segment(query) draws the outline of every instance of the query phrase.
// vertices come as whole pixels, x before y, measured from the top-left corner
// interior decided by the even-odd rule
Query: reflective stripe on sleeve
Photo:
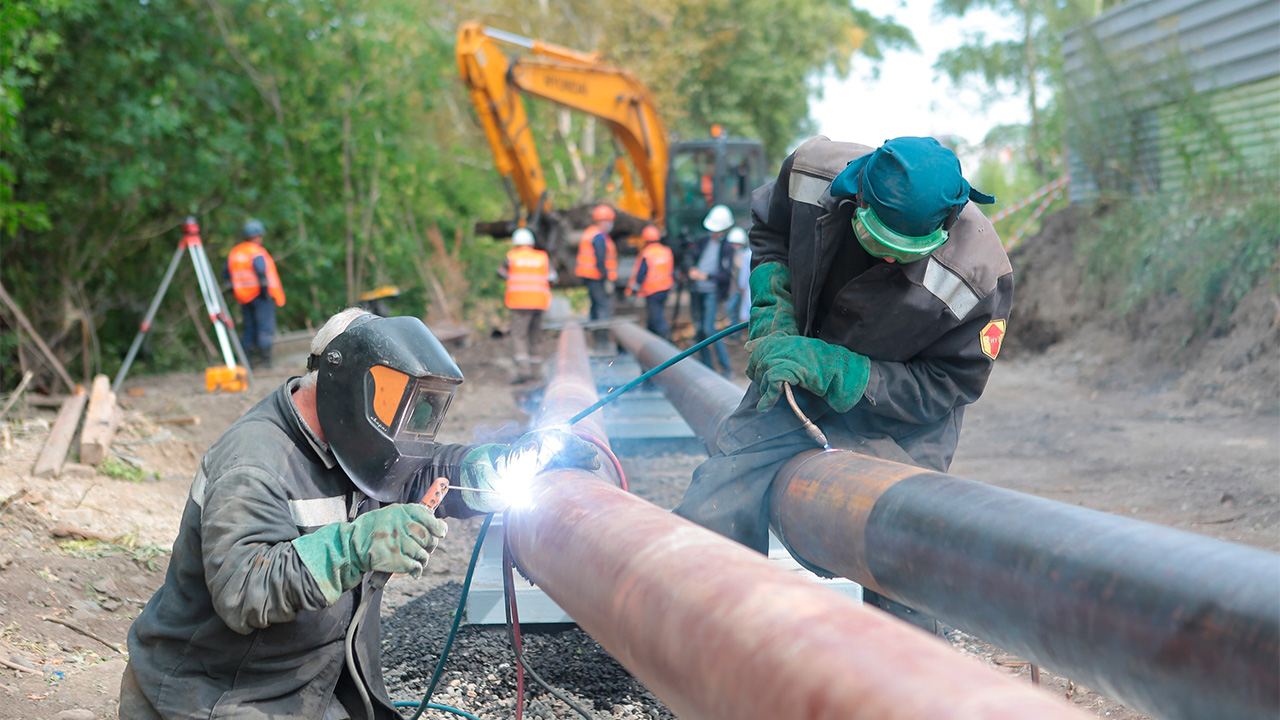
[[[347,502],[344,496],[329,497],[294,500],[289,500],[289,508],[296,526],[303,527],[312,527],[347,521]]]
[[[981,300],[959,276],[932,258],[927,258],[928,265],[923,280],[924,287],[948,306],[957,319],[964,319]]]
[[[820,199],[829,187],[831,182],[829,179],[817,177],[793,171],[790,176],[788,191],[791,200],[817,206],[821,205]]]

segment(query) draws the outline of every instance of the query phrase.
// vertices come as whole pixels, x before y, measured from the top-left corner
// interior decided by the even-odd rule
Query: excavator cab
[[[666,226],[668,242],[678,253],[703,231],[702,222],[710,208],[717,204],[724,204],[733,211],[736,226],[749,227],[751,193],[764,182],[764,156],[761,144],[757,141],[730,137],[713,129],[714,138],[676,143],[671,146],[666,196],[667,200]]]

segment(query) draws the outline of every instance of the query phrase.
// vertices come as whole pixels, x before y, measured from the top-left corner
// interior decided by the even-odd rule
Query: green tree
[[[11,234],[21,228],[42,229],[49,224],[42,202],[18,202],[14,195],[15,164],[25,149],[19,125],[19,116],[24,106],[23,93],[32,83],[44,63],[62,45],[62,37],[49,27],[59,16],[73,16],[79,13],[79,8],[68,0],[18,0],[0,5],[0,228]]]
[[[993,96],[1009,95],[1025,97],[1029,118],[1026,153],[1038,176],[1043,180],[1049,171],[1049,158],[1054,155],[1061,135],[1059,115],[1053,104],[1054,88],[1061,85],[1061,32],[1067,27],[1095,14],[1097,9],[1095,0],[938,0],[934,9],[941,15],[961,17],[974,10],[987,9],[1018,20],[1021,36],[1007,40],[995,40],[980,32],[972,35],[959,47],[941,53],[934,67],[948,76],[956,85],[977,80]]]

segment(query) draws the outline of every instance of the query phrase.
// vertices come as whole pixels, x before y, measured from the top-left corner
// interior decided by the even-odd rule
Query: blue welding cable
[[[421,706],[429,709],[440,710],[451,713],[470,720],[481,720],[478,716],[450,706],[432,703]],[[395,707],[419,707],[420,703],[412,701],[398,701],[393,703]]]
[[[486,516],[477,538],[466,573],[458,605],[455,611],[452,626],[425,695],[420,703],[408,702],[404,704],[394,703],[398,707],[410,707],[415,705],[419,708],[409,720],[418,720],[426,709],[441,709],[474,720],[480,719],[451,707],[432,704],[430,700],[442,675],[445,664],[459,628],[480,552],[487,532],[493,518],[493,512]]]
[[[644,373],[637,378],[614,390],[590,406],[573,416],[566,424],[572,425],[582,420],[648,379],[705,347],[727,336],[747,328],[748,322],[741,322],[720,331],[674,356]]]

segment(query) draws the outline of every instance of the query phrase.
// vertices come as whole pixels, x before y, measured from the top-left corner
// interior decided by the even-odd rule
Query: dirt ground
[[[132,460],[114,463],[113,476],[80,468],[56,480],[35,479],[29,474],[55,412],[31,406],[5,420],[0,458],[0,661],[0,718],[113,718],[127,627],[161,581],[197,458],[237,416],[288,376],[284,371],[261,377],[251,392],[240,395],[208,395],[198,374],[133,377],[122,399],[128,410],[115,447]],[[1000,360],[983,399],[969,410],[953,473],[1002,486],[1280,552],[1280,420],[1271,405],[1266,369],[1252,369],[1262,386],[1217,402],[1203,391],[1205,383],[1220,382],[1209,372],[1189,378],[1188,365],[1164,369],[1154,381],[1094,350],[1097,327],[1067,331],[1036,353],[1024,349]],[[482,339],[456,353],[467,380],[453,404],[442,442],[504,441],[517,436],[526,418],[518,406],[527,388],[513,386],[504,340]],[[668,507],[676,501],[701,455],[687,443],[622,455],[635,492]],[[383,612],[388,614],[427,591],[461,580],[480,523],[455,522],[424,579],[393,579]],[[1101,717],[1134,720],[1144,716],[1046,672],[1043,685]],[[1006,673],[1026,678],[1030,669],[1020,660],[956,631],[952,645]],[[1235,340],[1262,354],[1244,365],[1280,364],[1267,324],[1261,342]],[[467,702],[466,677],[446,674],[455,700]],[[198,415],[200,424],[172,424],[167,420]],[[537,717],[562,717],[550,705]],[[1273,299],[1264,296],[1255,306],[1265,309]]]

